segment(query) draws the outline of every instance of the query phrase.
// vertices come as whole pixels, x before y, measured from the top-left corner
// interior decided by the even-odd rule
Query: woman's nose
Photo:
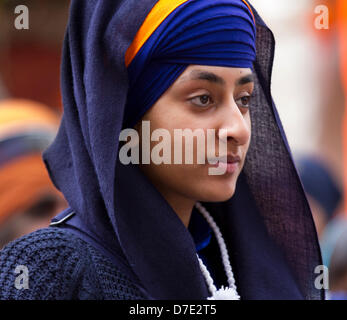
[[[222,140],[225,138],[227,142],[232,141],[233,144],[238,145],[244,145],[249,141],[251,133],[251,127],[250,118],[249,111],[246,113],[242,113],[236,103],[232,98],[232,101],[223,107],[219,116],[220,118],[220,123],[219,128],[224,130],[218,130],[218,138]]]

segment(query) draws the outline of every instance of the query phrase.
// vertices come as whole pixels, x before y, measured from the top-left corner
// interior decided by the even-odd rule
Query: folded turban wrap
[[[190,64],[245,68],[253,68],[253,62],[256,57],[255,41],[256,31],[253,13],[246,1],[238,0],[189,0],[181,0],[179,1],[160,1],[153,9],[147,17],[126,54],[125,60],[128,70],[130,87],[127,99],[127,105],[125,109],[125,116],[124,127],[133,127],[144,114],[160,97]]]

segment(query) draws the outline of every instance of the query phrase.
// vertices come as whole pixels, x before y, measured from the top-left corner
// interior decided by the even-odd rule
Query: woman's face
[[[140,164],[140,168],[162,194],[167,197],[172,197],[176,195],[196,201],[214,202],[225,201],[233,196],[238,176],[242,170],[249,145],[251,136],[251,124],[249,108],[250,100],[254,86],[251,69],[194,65],[190,65],[160,98],[147,112],[135,127],[139,131],[140,141],[140,156],[142,148],[141,139],[142,121],[150,121],[150,132],[159,129],[166,129],[170,134],[170,140],[151,141],[150,150],[159,143],[166,143],[171,150],[171,164],[155,164],[151,160],[150,164]],[[185,163],[186,152],[185,147],[188,140],[183,139],[181,148],[176,142],[176,147],[182,150],[182,164],[176,164],[174,158],[175,148],[174,129],[200,129],[200,133],[204,133],[205,148],[197,148],[197,137],[194,137],[193,150],[193,164]],[[227,166],[220,161],[219,169],[228,167],[224,174],[211,174],[208,169],[214,166],[208,162],[209,158],[215,156],[224,156],[225,154],[240,157],[238,162]],[[207,146],[207,129],[214,129],[215,133]],[[197,159],[205,159],[205,164],[198,163]],[[221,138],[220,147],[224,144],[224,148],[218,149]],[[224,132],[218,131],[225,128]]]

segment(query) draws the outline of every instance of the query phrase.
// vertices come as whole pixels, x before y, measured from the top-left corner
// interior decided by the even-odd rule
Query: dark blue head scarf
[[[140,48],[128,67],[129,79],[129,89],[125,111],[124,127],[132,127],[140,118],[160,97],[190,64],[245,68],[252,68],[256,55],[255,43],[256,33],[254,18],[250,9],[245,2],[238,0],[204,0],[206,1],[192,0],[179,5],[155,30]]]
[[[155,187],[142,173],[136,165],[123,165],[118,158],[119,134],[126,121],[132,120],[132,113],[127,113],[127,104],[130,82],[125,56],[143,22],[158,0],[100,0],[96,1],[72,0],[64,46],[61,79],[64,113],[59,132],[53,144],[45,153],[44,159],[53,181],[66,198],[70,207],[59,217],[76,213],[59,226],[74,232],[87,241],[91,241],[124,271],[145,293],[149,299],[205,299],[210,295],[196,257],[196,248],[192,236],[177,215]],[[321,299],[325,292],[315,287],[315,266],[322,264],[318,242],[311,213],[292,159],[291,153],[276,109],[272,100],[270,87],[274,48],[273,35],[252,7],[256,26],[256,59],[254,63],[255,86],[253,106],[250,110],[252,125],[252,138],[245,165],[239,178],[234,196],[223,203],[202,203],[214,217],[226,241],[239,294],[244,299]],[[187,1],[204,4],[205,0]],[[136,119],[141,112],[135,111],[133,115]],[[251,20],[248,12],[240,10]],[[244,8],[244,1],[240,0],[240,7]],[[214,0],[216,4],[228,1]],[[238,1],[230,0],[231,6]]]

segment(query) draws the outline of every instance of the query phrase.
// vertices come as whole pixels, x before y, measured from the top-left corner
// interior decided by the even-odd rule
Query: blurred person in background
[[[49,145],[55,136],[59,121],[59,117],[42,104],[25,100],[12,100],[0,100],[0,249],[9,242],[23,235],[44,227],[48,226],[51,219],[55,214],[65,207],[65,202],[50,180],[41,156],[42,151]]]
[[[337,242],[332,254],[329,266],[329,288],[330,290],[327,297],[332,300],[347,300],[347,245],[347,222],[345,218],[343,224],[343,229]]]
[[[316,156],[312,155],[301,155],[296,161],[299,174],[310,205],[317,232],[320,242],[323,260],[323,264],[328,267],[329,273],[329,288],[327,292],[327,299],[334,300],[347,300],[347,220],[341,209],[343,198],[343,192],[331,171],[323,160]]]
[[[312,155],[305,155],[298,158],[296,162],[299,174],[310,205],[313,216],[319,239],[320,239],[324,231],[324,229],[331,219],[338,214],[338,210],[342,200],[342,193],[341,188],[333,176],[332,173],[323,161],[317,157]]]
[[[332,300],[347,300],[347,224],[347,218],[344,216],[338,216],[333,218],[326,228],[321,239],[321,245],[323,261],[324,265],[328,267],[329,273],[329,290],[327,293],[327,299]]]

